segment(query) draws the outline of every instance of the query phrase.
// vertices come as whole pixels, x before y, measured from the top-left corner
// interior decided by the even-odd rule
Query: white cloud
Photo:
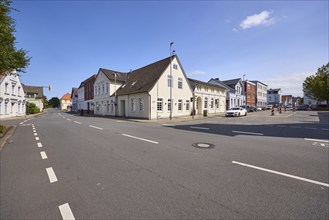
[[[247,18],[240,23],[240,28],[245,29],[251,28],[256,26],[265,25],[270,25],[275,23],[275,18],[270,16],[272,13],[268,11],[265,10],[258,14],[251,15],[246,17]]]
[[[190,75],[205,75],[206,73],[206,72],[199,70],[194,70],[190,72]]]
[[[305,73],[294,73],[282,75],[278,75],[274,77],[268,78],[260,81],[268,85],[268,89],[273,88],[281,88],[283,96],[284,95],[303,96],[302,85],[306,77],[307,77],[313,74],[312,73],[308,73],[304,72]]]

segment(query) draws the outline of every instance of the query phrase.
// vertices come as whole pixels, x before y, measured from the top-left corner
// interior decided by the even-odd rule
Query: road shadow
[[[317,123],[293,123],[257,125],[239,124],[224,124],[202,123],[196,123],[194,124],[182,125],[170,126],[171,128],[176,129],[194,132],[228,136],[233,137],[238,135],[253,136],[283,137],[286,138],[301,138],[320,139],[324,139],[329,140],[329,135],[328,126],[316,124]]]

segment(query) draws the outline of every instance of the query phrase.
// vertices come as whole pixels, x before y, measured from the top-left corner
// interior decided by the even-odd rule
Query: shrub
[[[4,133],[6,129],[7,128],[3,125],[0,125],[0,134]]]

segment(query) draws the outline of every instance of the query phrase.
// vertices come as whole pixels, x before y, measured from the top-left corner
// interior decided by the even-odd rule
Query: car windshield
[[[232,108],[229,110],[239,110],[241,108]]]

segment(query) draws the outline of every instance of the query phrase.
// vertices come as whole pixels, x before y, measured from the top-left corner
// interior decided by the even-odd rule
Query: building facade
[[[282,104],[285,106],[291,107],[293,103],[292,95],[282,95]],[[305,96],[304,99],[305,101]]]
[[[72,106],[71,98],[71,94],[69,93],[65,93],[67,94],[64,94],[60,100],[60,103],[61,107],[60,107],[62,111],[70,111]]]
[[[71,111],[74,112],[78,112],[78,88],[72,88],[71,94],[72,106]]]
[[[254,83],[256,86],[256,103],[257,107],[266,108],[267,102],[268,104],[267,95],[267,85],[259,81],[254,80],[250,82]]]
[[[277,88],[279,89],[269,89],[267,92],[267,98],[268,104],[273,104],[275,106],[281,105],[282,103],[282,93],[281,88]]]
[[[0,119],[3,118],[7,118],[21,116],[25,116],[26,114],[26,100],[24,94],[24,90],[18,75],[15,70],[11,72],[0,73]]]
[[[94,100],[93,102],[94,96],[94,83],[96,79],[97,75],[95,74],[90,77],[82,82],[79,87],[78,90],[78,111],[82,114],[93,114],[94,112]]]
[[[209,114],[223,114],[226,110],[226,96],[227,88],[223,86],[215,84],[208,83],[193,79],[188,78],[189,82],[192,88],[193,94],[193,98],[191,103],[192,105],[192,109],[194,109],[194,113],[197,115],[203,114],[204,110],[206,110],[208,115]]]
[[[24,89],[26,101],[29,103],[33,103],[41,110],[39,111],[43,111],[44,107],[44,100],[43,87],[41,86],[31,86],[22,84]]]
[[[253,82],[247,81],[244,82],[246,105],[249,106],[256,106],[256,86]]]
[[[238,107],[242,105],[245,105],[245,101],[246,101],[243,89],[244,89],[244,86],[242,81],[241,78],[239,78],[235,79],[222,81],[222,82],[232,89],[227,93],[227,109],[233,108],[234,107]]]

